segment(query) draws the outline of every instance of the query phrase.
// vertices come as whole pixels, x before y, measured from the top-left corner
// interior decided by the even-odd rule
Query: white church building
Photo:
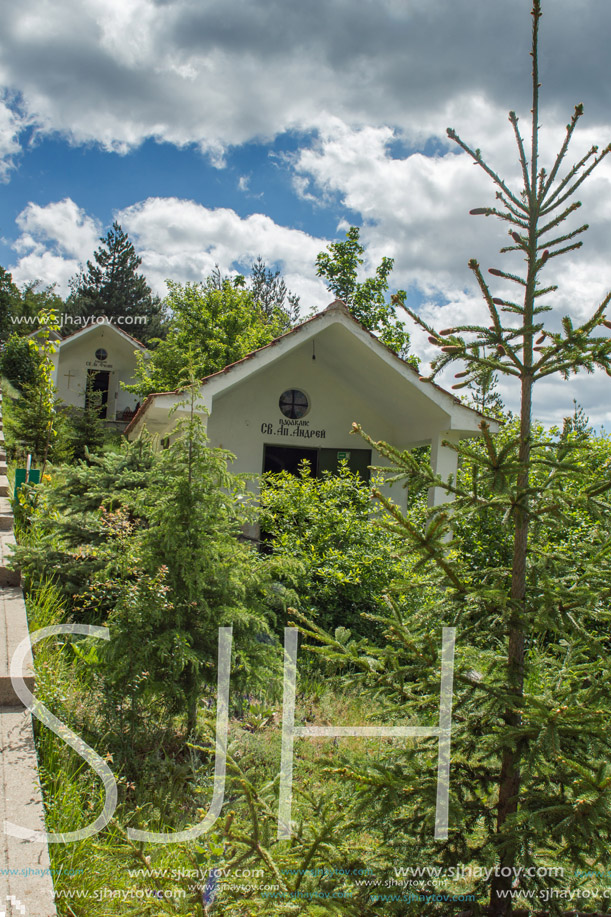
[[[137,360],[136,353],[149,353],[143,344],[104,318],[102,322],[97,320],[60,340],[53,357],[54,366],[53,379],[59,398],[67,405],[78,408],[85,408],[89,381],[91,390],[101,393],[101,405],[100,416],[109,421],[126,423],[133,417],[138,404],[138,397],[124,390],[120,383],[133,383]]]
[[[347,460],[351,469],[368,477],[368,466],[385,464],[351,428],[356,421],[373,440],[382,440],[403,451],[430,443],[433,468],[446,479],[457,470],[457,453],[442,443],[479,435],[483,416],[437,385],[420,380],[417,370],[386,347],[351,315],[344,303],[338,300],[279,338],[202,380],[199,395],[207,413],[207,433],[211,447],[222,447],[234,454],[233,472],[296,471],[299,463],[306,459],[314,475],[335,470],[342,459]],[[131,439],[137,438],[144,428],[164,441],[184,413],[175,407],[183,399],[179,390],[148,395],[124,433]],[[437,487],[429,497],[433,506],[448,500],[447,491]],[[396,504],[406,504],[406,490],[395,488],[390,493]],[[498,429],[495,421],[489,421],[492,429]]]

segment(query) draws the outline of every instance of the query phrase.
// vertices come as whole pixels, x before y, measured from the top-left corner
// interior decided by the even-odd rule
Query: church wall
[[[75,341],[64,344],[57,354],[57,369],[56,382],[58,397],[67,404],[80,408],[84,407],[88,370],[105,371],[110,372],[109,381],[107,419],[114,419],[116,415],[126,408],[134,409],[138,398],[120,387],[120,381],[128,382],[132,380],[136,364],[134,352],[135,346],[107,328],[96,328]],[[96,359],[96,352],[103,348],[107,354],[105,359]]]
[[[394,442],[395,432],[390,422],[381,416],[375,405],[358,396],[343,383],[336,370],[319,357],[313,361],[311,343],[305,345],[224,393],[214,398],[208,424],[208,433],[211,445],[226,448],[237,456],[230,470],[258,474],[263,471],[264,445],[348,451],[368,448],[365,441],[350,433],[353,422],[359,422],[372,438]],[[283,416],[279,407],[281,393],[296,388],[308,396],[310,409],[300,420],[290,420]],[[396,487],[389,493],[396,502],[404,502],[405,492]],[[385,462],[374,453],[372,463],[381,465]]]

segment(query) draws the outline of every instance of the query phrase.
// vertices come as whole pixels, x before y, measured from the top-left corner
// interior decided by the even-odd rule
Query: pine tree
[[[145,278],[138,270],[142,262],[128,236],[116,221],[106,235],[100,238],[101,245],[94,253],[93,261],[88,261],[86,270],[72,280],[72,293],[69,307],[74,313],[86,316],[106,316],[124,330],[143,341],[159,336],[162,330],[162,308],[159,299],[153,296]],[[147,320],[146,324],[134,320],[144,315]]]
[[[391,600],[388,614],[377,618],[389,641],[382,651],[364,643],[347,652],[329,637],[318,633],[330,652],[365,670],[364,686],[418,716],[438,677],[439,651],[431,637],[431,616],[458,627],[450,836],[444,845],[431,844],[433,783],[427,769],[429,750],[393,752],[394,760],[355,777],[382,821],[390,821],[389,845],[402,843],[402,856],[434,857],[444,866],[473,862],[493,869],[488,883],[475,883],[478,901],[487,893],[491,917],[512,914],[512,893],[549,887],[549,879],[518,877],[518,869],[552,863],[576,867],[606,865],[611,834],[611,745],[608,734],[610,670],[608,660],[609,595],[609,460],[593,468],[586,434],[567,427],[562,436],[542,436],[532,420],[532,392],[539,380],[602,368],[611,376],[611,340],[605,330],[611,294],[578,326],[566,315],[559,327],[543,321],[557,287],[542,278],[556,258],[580,248],[585,225],[563,229],[563,224],[581,206],[574,194],[611,150],[594,148],[563,172],[565,157],[584,107],[577,105],[559,151],[549,170],[540,166],[538,45],[541,1],[532,0],[532,118],[528,153],[514,111],[509,114],[521,165],[522,186],[515,190],[451,128],[447,133],[496,185],[496,205],[475,208],[471,214],[496,217],[509,227],[510,244],[500,251],[521,254],[524,268],[490,268],[489,275],[518,290],[517,297],[495,296],[476,259],[469,261],[489,314],[489,325],[463,325],[436,331],[411,309],[406,310],[440,350],[428,381],[453,362],[463,362],[455,390],[470,386],[482,372],[496,374],[520,385],[520,410],[514,425],[496,440],[482,422],[483,445],[454,445],[464,464],[458,479],[441,480],[422,458],[367,439],[393,464],[390,474],[430,486],[442,486],[455,498],[452,506],[431,509],[424,528],[377,492],[393,529],[402,532],[427,579],[411,583],[422,592],[422,613],[405,621]],[[477,531],[478,553],[472,553]]]
[[[573,195],[611,150],[611,146],[592,148],[560,178],[560,172],[576,126],[583,113],[583,105],[577,105],[566,131],[565,139],[549,171],[539,165],[539,95],[538,48],[539,23],[542,13],[540,0],[532,0],[532,111],[530,148],[528,156],[515,112],[509,114],[517,145],[522,172],[523,186],[516,192],[485,162],[479,149],[468,146],[452,128],[447,133],[495,183],[497,206],[473,209],[472,215],[494,216],[509,225],[510,244],[500,251],[522,253],[526,269],[516,273],[492,267],[488,273],[518,287],[521,296],[515,301],[494,296],[475,258],[469,263],[489,311],[491,326],[459,326],[438,334],[413,313],[409,313],[430,334],[443,353],[433,368],[433,377],[447,364],[463,358],[470,373],[485,368],[520,381],[520,426],[514,484],[510,509],[513,528],[513,553],[508,607],[506,673],[507,704],[503,719],[515,739],[505,739],[498,782],[497,826],[500,866],[509,870],[515,868],[520,845],[514,829],[519,811],[522,784],[521,763],[528,743],[523,724],[526,645],[534,613],[529,575],[529,538],[534,502],[532,491],[532,401],[534,385],[541,379],[601,367],[611,376],[611,339],[599,332],[610,325],[604,315],[611,299],[611,293],[579,328],[565,315],[560,332],[546,326],[541,316],[551,307],[540,304],[542,297],[557,291],[553,284],[544,285],[540,279],[552,259],[582,247],[579,236],[588,228],[586,224],[567,232],[559,227],[582,205]],[[491,909],[496,916],[511,913],[511,902],[501,896],[511,888],[512,877],[500,875],[491,884]],[[482,356],[483,347],[494,356]]]
[[[214,666],[219,626],[233,626],[237,661],[233,681],[235,690],[267,683],[278,658],[271,648],[269,614],[265,600],[268,582],[266,573],[253,549],[238,540],[246,520],[245,481],[229,472],[227,466],[232,454],[208,446],[201,409],[197,402],[197,386],[192,379],[184,403],[189,415],[176,425],[176,437],[153,466],[147,489],[142,495],[139,508],[148,525],[142,539],[143,568],[154,575],[161,568],[165,569],[172,605],[156,635],[157,641],[173,659],[173,677],[167,685],[167,695],[178,700],[179,709],[186,710],[187,732],[193,732],[197,722],[198,703],[204,686],[215,680]]]
[[[260,255],[252,264],[249,288],[255,301],[271,323],[278,324],[283,331],[287,331],[298,321],[300,297],[289,291],[285,281],[278,270],[274,272],[267,267]]]

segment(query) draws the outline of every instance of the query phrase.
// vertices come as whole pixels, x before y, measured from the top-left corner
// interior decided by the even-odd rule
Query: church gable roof
[[[72,343],[97,329],[111,330],[123,339],[131,344],[135,344],[137,348],[143,351],[147,351],[146,346],[140,341],[120,328],[116,325],[105,318],[102,322],[94,321],[62,338],[59,344],[58,351],[67,345]]]
[[[415,368],[387,347],[352,315],[343,301],[337,299],[325,309],[302,322],[289,331],[237,361],[206,377],[200,381],[202,393],[211,399],[248,379],[253,375],[271,366],[275,361],[287,356],[294,350],[310,339],[314,340],[325,329],[339,325],[367,351],[385,364],[388,370],[393,370],[414,390],[414,395],[420,399],[425,398],[452,417],[452,428],[468,431],[477,429],[484,415],[466,406],[453,394],[433,383],[423,381]],[[152,394],[147,397],[125,431],[126,435],[135,429],[158,399],[163,399],[166,403],[169,396],[176,396],[183,390],[177,389],[172,391]]]

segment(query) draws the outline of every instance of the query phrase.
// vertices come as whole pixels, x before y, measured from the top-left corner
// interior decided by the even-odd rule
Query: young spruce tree
[[[564,886],[569,884],[570,868],[605,866],[611,832],[611,781],[608,732],[610,672],[608,658],[609,595],[609,463],[585,474],[588,444],[578,431],[547,438],[535,434],[531,408],[534,387],[543,379],[602,368],[611,376],[611,324],[605,316],[611,294],[577,327],[569,317],[545,322],[557,287],[544,278],[556,258],[578,249],[587,226],[563,227],[580,205],[575,193],[611,149],[592,147],[574,166],[562,168],[583,107],[577,105],[559,151],[548,170],[540,164],[538,43],[541,1],[532,0],[532,117],[528,149],[513,111],[509,115],[521,164],[522,186],[516,190],[451,128],[447,133],[496,185],[496,204],[471,210],[471,214],[496,217],[507,224],[511,243],[500,251],[521,254],[524,266],[520,271],[491,268],[488,273],[517,295],[497,296],[476,260],[469,261],[489,314],[489,325],[464,325],[436,331],[408,308],[409,314],[440,350],[428,382],[455,360],[463,363],[455,389],[467,387],[484,372],[510,378],[520,385],[520,409],[514,437],[493,438],[486,422],[481,423],[485,450],[464,443],[455,447],[469,473],[443,482],[423,460],[381,443],[372,443],[407,480],[443,487],[455,498],[452,506],[431,509],[425,530],[378,493],[390,516],[390,524],[404,534],[437,595],[437,617],[457,631],[449,841],[433,843],[434,784],[427,770],[427,750],[393,749],[392,760],[354,777],[383,824],[388,823],[388,846],[404,862],[434,861],[446,867],[462,864],[490,868],[489,878],[475,883],[478,915],[486,898],[488,915],[503,917],[512,913],[513,899],[529,889],[543,901],[553,881],[536,877],[538,866],[565,866]],[[377,618],[390,640],[385,651],[362,645],[349,651],[319,632],[327,653],[342,656],[365,672],[363,685],[371,684],[404,715],[411,710],[422,721],[424,696],[434,697],[431,673],[438,672],[440,631],[431,632],[430,612],[404,621],[392,603],[388,615]],[[493,550],[492,539],[475,567],[463,531],[481,529],[506,535]],[[455,913],[456,904],[440,904],[431,913]],[[395,913],[421,913],[403,902]],[[550,913],[559,913],[560,900],[549,900]],[[529,877],[519,869],[536,867]],[[452,520],[455,538],[448,544]]]

